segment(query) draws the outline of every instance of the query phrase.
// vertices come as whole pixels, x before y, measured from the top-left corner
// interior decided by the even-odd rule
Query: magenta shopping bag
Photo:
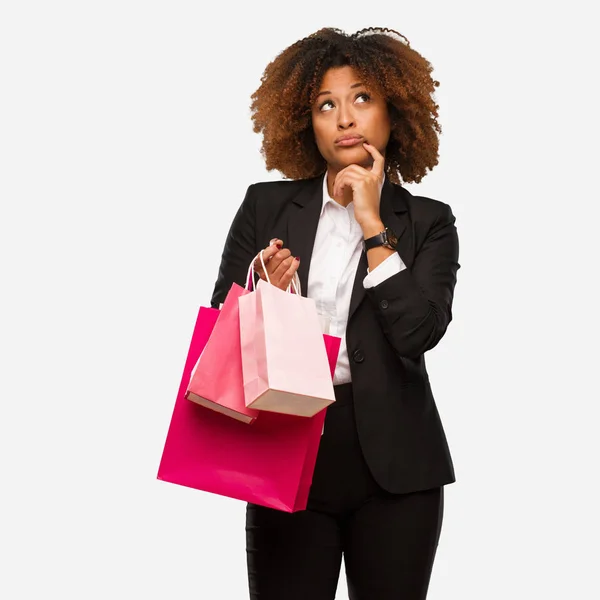
[[[192,370],[210,336],[219,310],[201,307],[199,311],[183,372],[157,475],[158,479],[172,483],[289,512],[305,510],[325,417],[325,409],[311,418],[265,412],[261,412],[254,423],[247,424],[197,404],[184,397]],[[324,339],[332,378],[334,374],[341,338],[325,335]]]

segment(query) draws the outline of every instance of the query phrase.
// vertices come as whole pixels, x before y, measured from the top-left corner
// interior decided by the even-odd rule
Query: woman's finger
[[[284,248],[275,253],[270,259],[268,264],[266,265],[268,270],[269,274],[275,272],[282,262],[289,258],[291,254],[291,250]]]
[[[371,171],[357,164],[351,164],[344,168],[343,171],[345,173],[355,173],[361,176],[367,176],[371,174]],[[343,172],[341,171],[338,173],[340,174]]]
[[[374,160],[371,172],[377,176],[378,181],[382,181],[383,177],[385,163],[385,159],[383,155],[377,150],[377,148],[367,143],[363,143],[363,145],[368,152],[370,153]]]
[[[352,171],[346,171],[343,173],[341,172],[337,175],[333,185],[333,191],[334,197],[339,197],[343,195],[343,191],[345,187],[352,187],[352,183],[353,184],[361,179],[361,175],[356,173]]]
[[[280,250],[280,246],[273,244],[262,250],[263,263],[267,264]],[[260,256],[260,254],[255,257],[254,263],[254,268],[257,273],[262,273],[262,266]]]
[[[268,252],[265,250],[263,257],[269,278],[270,281],[284,260],[290,257],[291,252],[286,247],[278,251],[276,247],[275,252],[271,251]],[[260,268],[254,270],[261,276],[261,278],[266,280],[266,277],[263,271],[262,266],[260,263],[260,257],[256,258]],[[268,260],[264,257],[268,256]]]
[[[299,267],[300,261],[299,257],[293,257],[292,263],[282,276],[279,282],[278,287],[283,290],[286,291]]]
[[[279,282],[286,272],[294,260],[294,256],[289,256],[283,260],[276,266],[275,266],[272,271],[269,267],[268,269],[270,277],[275,285],[279,285]]]

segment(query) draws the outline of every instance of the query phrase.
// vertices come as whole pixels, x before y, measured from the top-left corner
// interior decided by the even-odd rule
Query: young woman
[[[250,598],[257,600],[334,600],[343,555],[351,600],[422,600],[426,597],[443,518],[443,486],[456,481],[452,461],[428,377],[423,355],[441,340],[452,318],[451,309],[458,268],[458,236],[449,204],[409,193],[399,182],[417,182],[438,163],[438,124],[431,64],[413,49],[403,35],[389,29],[369,28],[350,35],[327,27],[283,50],[266,68],[252,103],[254,130],[263,135],[262,151],[268,168],[280,171],[286,180],[251,184],[229,230],[211,303],[217,308],[234,282],[243,286],[249,264],[262,248],[271,283],[285,289],[297,271],[303,294],[314,299],[318,310],[342,343],[334,378],[336,401],[328,410],[306,511],[286,513],[251,504],[247,508],[247,551]]]

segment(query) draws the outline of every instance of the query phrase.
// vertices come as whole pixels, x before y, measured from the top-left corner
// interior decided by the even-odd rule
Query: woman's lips
[[[338,146],[353,146],[359,144],[361,144],[365,142],[364,138],[360,137],[353,137],[351,138],[347,138],[337,141],[336,144]]]

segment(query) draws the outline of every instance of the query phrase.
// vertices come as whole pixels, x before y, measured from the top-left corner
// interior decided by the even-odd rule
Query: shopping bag
[[[322,327],[314,300],[303,296],[299,293],[291,294],[261,279],[254,292],[238,297],[243,386],[246,406],[263,411],[311,417],[335,401],[332,377],[329,371],[327,353],[323,340]]]
[[[212,332],[192,372],[185,396],[189,400],[248,424],[253,422],[258,415],[258,411],[246,406],[243,386],[239,327],[238,298],[250,292],[247,284],[246,288],[234,283],[228,293]]]
[[[246,423],[252,423],[258,415],[258,410],[246,406],[242,375],[238,298],[253,291],[255,283],[254,259],[249,267],[245,287],[234,283],[230,289],[224,303],[220,305],[220,312],[213,330],[192,372],[186,393],[187,399]],[[300,285],[299,279],[295,277],[294,284]],[[290,284],[288,291],[292,290]]]
[[[218,316],[218,310],[201,307],[199,311],[183,372],[157,475],[160,480],[288,512],[305,510],[311,484],[326,411],[321,411],[311,418],[264,412],[250,425],[190,401],[184,397],[192,370],[209,338]],[[341,338],[327,335],[323,337],[328,358],[331,379],[335,370]]]

